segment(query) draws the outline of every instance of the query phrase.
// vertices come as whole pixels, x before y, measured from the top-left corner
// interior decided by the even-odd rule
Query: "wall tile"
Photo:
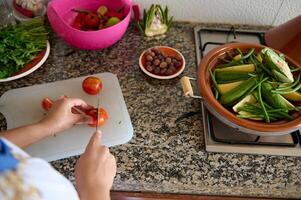
[[[153,3],[158,3],[162,5],[168,5],[172,14],[176,20],[183,21],[202,22],[243,24],[262,25],[278,25],[296,16],[301,14],[301,0],[132,0],[141,6],[141,12],[144,8],[148,8]],[[13,0],[6,0],[10,3]],[[47,2],[51,0],[43,0]],[[278,10],[279,14],[277,15]]]
[[[283,0],[159,0],[155,1],[151,0],[133,0],[137,3],[143,8],[148,8],[151,4],[156,2],[164,5],[168,5],[170,9],[172,14],[176,20],[188,21],[205,22],[218,22],[223,23],[246,24],[267,25],[271,25],[275,19],[278,10]]]
[[[283,23],[299,15],[301,15],[301,0],[285,0],[280,10],[279,9],[279,14],[278,14],[274,23],[272,24],[274,25],[278,25]]]

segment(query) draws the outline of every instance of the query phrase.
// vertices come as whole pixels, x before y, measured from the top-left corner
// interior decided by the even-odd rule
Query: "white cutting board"
[[[85,77],[81,77],[60,81],[10,90],[3,94],[0,100],[0,111],[5,117],[7,121],[7,128],[9,129],[39,121],[45,113],[41,106],[41,102],[44,97],[49,97],[54,100],[58,99],[62,95],[66,95],[69,97],[74,97],[83,99],[89,104],[96,107],[97,101],[97,96],[92,96],[85,93],[82,89],[82,82]],[[109,118],[105,124],[99,127],[103,134],[102,139],[102,144],[110,147],[128,142],[133,137],[133,128],[117,77],[110,73],[101,73],[92,75],[99,77],[103,83],[103,88],[100,94],[100,107],[102,107],[107,111]],[[68,157],[80,154],[84,151],[87,144],[91,136],[95,129],[86,125],[77,125],[61,134],[56,135],[44,139],[26,149],[29,154],[35,157],[39,157],[51,161]]]

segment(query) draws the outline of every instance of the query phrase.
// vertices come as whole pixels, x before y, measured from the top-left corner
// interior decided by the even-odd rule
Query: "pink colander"
[[[48,3],[47,12],[48,18],[51,25],[55,32],[67,43],[76,48],[87,50],[91,50],[100,49],[106,48],[112,45],[121,39],[127,28],[130,21],[132,1],[130,0],[53,0]],[[121,8],[125,8],[123,10],[125,18],[117,24],[113,26],[104,29],[92,31],[84,31],[73,28],[71,25],[78,14],[71,9],[82,9],[94,11],[101,5],[107,6],[110,10],[117,10]]]

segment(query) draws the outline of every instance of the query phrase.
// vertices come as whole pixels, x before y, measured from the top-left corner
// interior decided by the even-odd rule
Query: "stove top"
[[[230,152],[234,153],[257,154],[283,155],[288,156],[301,156],[301,139],[300,132],[296,131],[286,135],[278,136],[259,136],[247,134],[240,131],[225,124],[209,113],[202,103],[203,122],[205,138],[206,150],[210,152]],[[227,29],[223,29],[195,27],[194,31],[195,35],[197,62],[198,65],[203,56],[216,46],[231,42],[245,42],[250,43],[265,44],[264,37],[264,32],[251,30],[238,30],[233,27]]]

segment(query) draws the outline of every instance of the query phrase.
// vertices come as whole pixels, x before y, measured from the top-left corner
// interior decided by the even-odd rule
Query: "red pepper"
[[[29,17],[29,18],[33,18],[34,16],[33,12],[29,10],[22,7],[16,3],[16,0],[13,0],[13,7],[19,12],[23,15]]]
[[[136,4],[137,5],[133,5],[132,7],[134,15],[134,19],[137,23],[138,20],[139,22],[140,16],[139,6]]]

